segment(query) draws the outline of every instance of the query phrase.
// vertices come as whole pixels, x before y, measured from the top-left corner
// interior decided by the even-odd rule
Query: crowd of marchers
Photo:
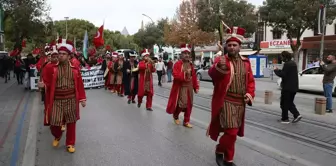
[[[147,111],[153,111],[152,104],[154,95],[153,80],[153,73],[158,73],[158,85],[162,86],[162,79],[168,76],[168,82],[173,82],[167,105],[166,112],[172,116],[172,120],[177,126],[181,123],[179,119],[180,113],[184,112],[183,127],[192,128],[190,118],[192,111],[194,94],[199,92],[200,87],[191,58],[191,47],[188,43],[180,45],[181,53],[179,59],[174,61],[170,60],[166,65],[160,57],[158,61],[152,60],[148,49],[142,51],[140,56],[131,53],[127,59],[120,53],[107,51],[104,55],[97,58],[91,57],[87,63],[77,56],[72,42],[65,39],[60,39],[45,47],[43,55],[36,57],[28,55],[26,60],[22,59],[18,52],[0,58],[0,74],[6,80],[10,78],[9,72],[13,67],[19,84],[22,84],[22,73],[26,72],[31,65],[35,65],[39,73],[40,77],[38,84],[44,104],[44,125],[49,127],[53,136],[52,147],[58,147],[64,131],[66,134],[66,150],[71,153],[75,153],[76,133],[76,122],[80,119],[79,106],[86,107],[86,94],[80,69],[84,66],[102,65],[104,73],[105,89],[121,97],[127,96],[129,104],[136,104],[140,108],[146,95],[146,102],[145,107]],[[253,105],[255,93],[255,82],[249,59],[239,54],[244,37],[245,30],[238,27],[227,28],[227,35],[223,45],[219,44],[219,51],[208,72],[213,82],[214,87],[211,104],[211,120],[206,133],[211,139],[218,142],[214,155],[216,163],[220,166],[234,166],[235,143],[238,136],[244,137],[245,111],[246,107]],[[281,123],[289,123],[288,110],[293,114],[292,124],[300,121],[302,117],[294,105],[294,99],[298,89],[298,73],[296,64],[292,59],[292,54],[282,51],[282,59],[285,63],[282,70],[275,68],[274,73],[282,78],[281,103],[282,114]],[[336,73],[336,63],[335,56],[329,55],[326,63],[321,61],[320,65],[324,72],[323,84],[327,101],[327,112],[332,112],[331,98],[333,83]]]

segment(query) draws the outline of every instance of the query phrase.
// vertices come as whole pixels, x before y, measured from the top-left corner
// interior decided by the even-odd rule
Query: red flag
[[[10,52],[10,56],[15,56],[19,54],[21,52],[17,49],[14,50]]]
[[[37,55],[40,54],[40,50],[41,52],[40,48],[35,48],[32,52],[33,55]]]
[[[89,50],[89,53],[90,57],[94,57],[96,53],[96,49],[93,48]]]
[[[93,42],[96,48],[101,47],[99,46],[104,46],[104,42],[103,35],[104,25],[102,25],[98,30],[95,37],[94,36]]]
[[[107,45],[105,49],[109,51],[111,51],[111,46],[109,45]]]
[[[26,41],[27,40],[23,39],[21,44],[23,49],[24,48],[26,47]]]

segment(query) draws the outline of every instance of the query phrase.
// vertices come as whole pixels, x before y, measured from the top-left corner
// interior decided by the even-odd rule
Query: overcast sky
[[[105,19],[105,29],[116,30],[122,31],[123,28],[126,27],[129,33],[133,34],[137,32],[141,25],[141,21],[143,20],[145,24],[152,21],[148,18],[142,16],[143,13],[149,16],[155,21],[163,17],[171,18],[176,14],[176,9],[179,5],[182,0],[93,0],[48,0],[51,10],[50,14],[53,20],[61,20],[65,17],[83,19],[87,20],[98,26],[102,25]],[[248,0],[249,2],[254,4],[258,6],[261,5],[263,0]]]

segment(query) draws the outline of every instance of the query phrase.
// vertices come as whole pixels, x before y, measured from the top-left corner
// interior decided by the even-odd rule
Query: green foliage
[[[46,0],[18,0],[14,1],[10,0],[2,0],[2,4],[4,8],[5,12],[5,23],[10,23],[10,28],[12,30],[9,36],[6,30],[5,35],[6,33],[6,39],[14,43],[13,47],[21,49],[21,43],[23,39],[33,36],[37,33],[40,33],[44,28],[44,23],[49,20],[50,20],[46,14],[49,9],[46,4]],[[8,26],[6,24],[4,28],[8,30]]]
[[[335,2],[334,0],[325,0],[321,1],[317,0],[266,0],[263,6],[259,10],[261,18],[266,21],[268,25],[282,32],[286,32],[288,34],[287,36],[292,42],[295,37],[298,43],[295,45],[291,44],[291,49],[292,47],[293,52],[297,52],[298,49],[301,45],[300,39],[305,30],[312,29],[317,26],[317,18],[319,9],[322,2],[328,6],[327,13],[327,22],[332,23],[336,16],[336,11],[334,6]]]
[[[134,35],[134,42],[138,44],[141,49],[146,48],[151,48],[156,44],[158,45],[160,49],[165,45],[164,38],[164,28],[165,26],[168,22],[168,18],[166,18],[158,21],[157,24],[153,24],[153,23],[146,25],[147,26],[143,29],[141,29],[135,34]]]
[[[255,11],[255,7],[253,4],[249,3],[245,0],[197,0],[198,21],[198,25],[203,31],[212,32],[220,31],[220,21],[222,20],[229,26],[238,26],[246,29],[246,33],[245,37],[249,37],[256,31],[257,23],[257,16]]]
[[[85,33],[86,29],[88,33],[89,46],[93,47],[93,38],[97,31],[98,27],[86,20],[76,19],[71,19],[67,21],[63,20],[55,21],[49,21],[42,24],[36,24],[41,27],[35,27],[40,30],[40,32],[34,31],[34,35],[27,37],[27,47],[23,50],[27,52],[37,47],[41,47],[45,45],[45,43],[51,43],[52,41],[57,39],[57,35],[63,38],[67,37],[66,36],[66,24],[67,28],[68,39],[76,42],[76,47],[78,50],[82,50],[82,46]],[[126,48],[138,50],[138,46],[133,41],[133,36],[124,36],[118,31],[113,32],[105,29],[103,34],[105,42],[105,45],[110,45],[113,50],[121,49],[122,48]],[[13,22],[11,18],[6,19],[5,35],[9,37],[15,36],[15,32],[13,28]],[[13,39],[6,39],[6,48],[13,48],[14,44]]]

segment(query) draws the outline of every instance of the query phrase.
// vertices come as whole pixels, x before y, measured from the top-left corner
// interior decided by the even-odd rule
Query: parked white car
[[[299,90],[305,90],[317,92],[323,92],[323,82],[322,84],[323,76],[323,71],[319,68],[321,67],[313,67],[304,70],[300,72],[298,77],[299,79]],[[281,79],[280,77],[277,81],[277,85],[281,88]],[[336,93],[335,84],[334,85],[333,90],[334,88],[334,93]],[[335,80],[336,82],[336,79]]]
[[[203,80],[212,81],[211,77],[209,76],[208,71],[210,67],[211,66],[205,66],[205,67],[198,69],[196,73],[198,80],[202,81]]]

